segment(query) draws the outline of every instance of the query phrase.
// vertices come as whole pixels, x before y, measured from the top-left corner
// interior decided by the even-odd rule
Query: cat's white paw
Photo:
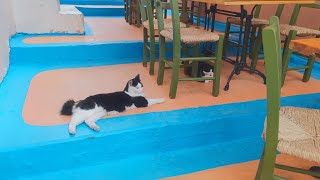
[[[74,135],[76,134],[76,130],[75,127],[69,127],[69,134]]]
[[[87,125],[92,129],[96,131],[100,131],[100,127],[95,123],[88,123],[86,122]]]
[[[161,98],[162,99],[158,99],[158,103],[164,103],[165,101],[165,99]]]
[[[91,126],[90,128],[96,131],[100,131],[100,127],[98,126]]]

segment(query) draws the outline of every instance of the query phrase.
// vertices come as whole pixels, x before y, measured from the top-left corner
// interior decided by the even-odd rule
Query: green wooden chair
[[[150,58],[149,62],[150,62],[149,74],[152,75],[154,74],[154,67],[156,56],[156,38],[158,35],[158,21],[155,19],[154,14],[154,10],[155,8],[152,0],[139,0],[139,5],[140,9],[143,28],[143,39],[144,43],[143,56],[143,66],[147,68],[148,56],[150,54]],[[170,19],[165,19],[164,22],[164,28],[166,29],[168,28],[172,28],[172,20]],[[186,27],[186,24],[182,23],[179,24],[182,28]]]
[[[253,29],[251,35],[252,42],[250,44],[250,57],[252,61],[251,62],[251,69],[255,69],[257,64],[257,62],[259,59],[259,55],[261,50],[262,42],[262,30],[267,24],[268,26],[268,20],[266,24],[265,23],[266,20],[257,18],[260,16],[261,6],[255,11],[255,18],[253,18],[258,20],[256,21],[260,21],[260,24],[253,26]],[[281,4],[277,7],[275,15],[276,16],[280,19],[285,5]],[[257,32],[257,36],[256,34]]]
[[[263,27],[267,25],[269,21],[265,19],[259,18],[262,7],[262,5],[256,5],[256,7],[254,11],[253,18],[251,23],[250,42],[250,55],[251,59],[259,58],[258,57],[258,55],[260,51],[261,45],[261,32]],[[231,26],[232,24],[236,25],[240,25],[242,23],[241,22],[240,18],[236,17],[228,17],[227,20],[226,24],[225,37],[225,46],[226,44],[227,46],[230,33],[239,33],[238,31],[234,32],[230,32]],[[275,16],[279,17],[280,18],[282,14],[284,6],[283,4],[279,4],[276,10]],[[242,24],[245,25],[245,19]],[[244,49],[248,45],[243,45],[245,46]],[[224,56],[225,54],[227,52],[224,52]],[[251,66],[254,67],[255,69],[255,66]],[[225,50],[227,49],[226,47]]]
[[[300,27],[295,25],[298,19],[298,18],[301,8],[309,8],[320,9],[320,4],[297,4],[294,8],[289,24],[281,24],[280,27],[280,34],[284,36],[285,36],[283,55],[283,63],[282,80],[282,84],[284,84],[284,82],[286,75],[288,71],[304,69],[304,73],[302,81],[304,82],[308,82],[310,78],[315,58],[314,56],[307,56],[291,49],[289,47],[291,40],[293,40],[297,37],[301,37],[305,38],[310,37],[320,37],[320,30],[310,29],[311,28]],[[293,67],[289,68],[288,66],[290,62],[290,58],[292,53],[295,53],[299,55],[307,58],[307,62],[305,66],[297,67]]]
[[[162,2],[159,0],[157,0],[156,4],[157,12],[157,17],[159,28],[160,54],[159,65],[159,69],[157,81],[158,85],[161,85],[163,82],[164,73],[165,69],[165,65],[168,65],[173,71],[171,79],[170,93],[169,94],[170,98],[175,98],[176,96],[178,81],[190,81],[209,80],[213,80],[213,96],[219,96],[220,74],[220,67],[222,55],[223,45],[223,41],[224,37],[199,28],[194,27],[186,28],[181,28],[179,15],[179,11],[178,4],[177,0],[173,0],[169,3]],[[217,42],[217,45],[215,57],[199,57],[199,44],[204,42]],[[196,77],[198,64],[199,60],[200,61],[206,62],[214,66],[214,77]],[[192,62],[192,77],[188,78],[179,78],[180,64],[181,60],[183,62]],[[172,25],[173,29],[164,29],[163,9],[172,9]],[[193,45],[193,57],[187,57],[181,58],[181,44]],[[173,41],[173,57],[172,61],[167,60],[166,55],[166,50],[165,43],[166,39]],[[184,66],[188,65],[188,63],[185,63]]]
[[[279,18],[275,16],[270,19],[270,25],[262,30],[262,34],[265,57],[267,84],[267,114],[263,136],[265,140],[265,144],[259,165],[255,180],[285,179],[280,177],[274,176],[274,168],[297,172],[311,175],[316,177],[320,177],[320,172],[311,171],[288,166],[275,163],[277,151],[287,154],[316,162],[320,162],[320,139],[318,135],[320,134],[320,123],[319,119],[320,115],[320,110],[316,110],[290,107],[284,107],[280,108],[280,96],[282,68],[281,41],[280,37]]]

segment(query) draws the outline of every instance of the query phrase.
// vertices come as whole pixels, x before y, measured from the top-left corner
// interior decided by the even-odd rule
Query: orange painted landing
[[[76,100],[80,100],[90,95],[101,93],[105,93],[123,90],[128,80],[140,73],[144,86],[145,93],[147,98],[164,98],[168,101],[162,104],[152,106],[147,108],[131,110],[117,115],[122,115],[173,110],[179,109],[213,105],[248,101],[266,98],[266,86],[262,83],[262,79],[255,75],[251,75],[245,72],[238,76],[235,76],[231,83],[230,90],[226,92],[223,88],[232,69],[232,65],[223,62],[221,69],[221,80],[220,95],[216,97],[211,96],[212,83],[188,82],[179,82],[177,95],[176,99],[172,100],[168,97],[170,85],[171,71],[166,69],[164,83],[161,87],[156,84],[156,75],[152,76],[148,75],[148,68],[144,67],[140,64],[130,64],[88,68],[65,69],[42,72],[33,78],[26,98],[23,113],[23,118],[27,124],[42,126],[53,125],[68,123],[71,118],[65,117],[59,115],[60,108],[65,101],[71,98]],[[302,74],[295,72],[289,72],[284,86],[282,90],[282,95],[285,96],[320,92],[320,82],[312,78],[308,83],[301,82]],[[259,64],[260,69],[264,66]]]
[[[57,43],[85,42],[100,42],[121,41],[125,41],[142,40],[143,36],[142,30],[134,26],[130,26],[129,24],[125,22],[124,18],[92,18],[85,17],[85,21],[88,25],[92,31],[92,35],[88,36],[87,35],[71,36],[64,35],[62,36],[50,36],[32,37],[24,39],[23,42],[29,44]]]
[[[253,180],[255,176],[257,169],[259,161],[253,161],[244,163],[231,165],[202,171],[184,175],[173,177],[162,179],[163,180]],[[301,168],[308,169],[312,166],[319,165],[315,163],[290,156],[282,154],[277,157],[277,163]],[[318,179],[310,176],[282,170],[276,169],[275,174],[289,180],[315,180]]]

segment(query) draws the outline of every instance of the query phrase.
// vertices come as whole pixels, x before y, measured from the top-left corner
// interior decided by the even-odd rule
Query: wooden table
[[[290,43],[290,47],[291,49],[299,51],[299,53],[301,53],[307,56],[311,56],[309,55],[315,56],[319,58],[320,58],[320,38],[312,38],[308,39],[302,39],[292,40]]]
[[[205,3],[214,4],[214,7],[209,9],[213,14],[215,20],[215,14],[221,14],[229,16],[237,17],[244,20],[245,24],[241,24],[240,26],[239,41],[237,42],[242,42],[242,50],[240,54],[240,45],[238,46],[237,51],[237,55],[234,61],[227,57],[223,57],[223,59],[230,63],[234,64],[234,68],[229,77],[224,89],[225,91],[229,90],[229,86],[230,82],[234,75],[239,75],[241,71],[249,71],[260,76],[266,84],[266,78],[263,73],[256,69],[251,69],[251,67],[247,65],[246,61],[247,57],[247,46],[249,39],[251,28],[251,22],[256,5],[279,4],[313,4],[317,2],[317,0],[192,0],[192,1]],[[235,5],[240,6],[240,12],[235,12],[227,10],[219,9],[216,7],[219,5]],[[187,0],[183,0],[182,7],[182,16],[185,17],[187,10]],[[255,5],[251,13],[244,8],[244,5]],[[241,59],[238,58],[241,53]],[[242,33],[244,27],[244,33]],[[173,1],[175,0],[170,0]]]

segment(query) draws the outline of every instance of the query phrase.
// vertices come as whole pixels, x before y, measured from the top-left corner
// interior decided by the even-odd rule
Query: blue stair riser
[[[99,8],[81,7],[77,7],[78,10],[82,12],[84,16],[101,16],[116,17],[123,16],[124,14],[124,8],[111,8],[113,7],[107,8],[99,7]]]
[[[0,177],[8,177],[23,176],[84,166],[93,165],[115,160],[127,158],[139,155],[165,152],[194,147],[225,143],[239,139],[254,137],[262,131],[263,126],[264,113],[260,113],[255,116],[251,114],[221,119],[206,120],[201,120],[197,123],[170,125],[164,125],[160,127],[134,131],[92,138],[88,137],[84,139],[80,140],[26,148],[0,153],[0,168],[2,171]],[[244,122],[247,126],[242,126]],[[141,119],[149,119],[141,117]],[[86,128],[83,124],[83,128]]]
[[[32,46],[30,45],[14,47],[11,48],[10,55],[11,63],[30,63],[35,62],[40,63],[44,65],[50,65],[67,64],[69,65],[83,63],[84,65],[89,64],[93,65],[97,62],[105,61],[107,65],[108,64],[118,64],[132,62],[142,62],[143,51],[142,53],[143,42],[129,42],[103,43],[81,44],[74,43],[69,45],[65,44],[61,45],[57,44],[48,45],[48,44],[42,46],[38,45]]]

